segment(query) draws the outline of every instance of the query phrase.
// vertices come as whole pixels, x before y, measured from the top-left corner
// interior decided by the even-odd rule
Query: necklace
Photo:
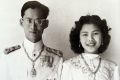
[[[30,59],[32,63],[31,76],[34,77],[37,75],[37,72],[35,68],[35,63],[36,61],[40,56],[44,49],[44,44],[42,47],[41,51],[40,51],[38,56],[34,59],[31,58],[26,50],[24,46],[24,44],[22,44],[24,50],[28,58]]]
[[[81,58],[82,58],[89,71],[94,75],[94,80],[95,80],[96,73],[98,72],[101,62],[101,58],[99,58],[99,63],[95,71],[92,71],[85,59],[81,53]]]

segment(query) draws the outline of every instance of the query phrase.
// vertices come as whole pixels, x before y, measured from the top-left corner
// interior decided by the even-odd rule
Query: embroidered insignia
[[[7,48],[4,50],[4,54],[8,54],[12,52],[21,48],[21,46],[19,45],[15,45],[17,46],[13,46],[9,48]]]
[[[57,50],[47,47],[46,50],[47,51],[51,53],[55,53],[54,54],[59,56],[62,57],[63,55],[61,51]]]

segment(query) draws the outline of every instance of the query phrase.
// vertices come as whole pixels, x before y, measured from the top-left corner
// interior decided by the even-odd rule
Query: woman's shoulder
[[[118,66],[114,61],[108,59],[102,58],[102,62],[104,66],[105,64],[105,67],[109,67],[114,68]]]
[[[80,55],[78,55],[76,56],[71,58],[64,61],[63,65],[71,66],[76,67],[80,66]]]

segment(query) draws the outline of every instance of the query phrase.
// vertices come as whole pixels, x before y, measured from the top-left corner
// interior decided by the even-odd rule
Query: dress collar
[[[100,58],[100,55],[96,54],[86,53],[82,53],[83,57],[86,59],[93,59]]]

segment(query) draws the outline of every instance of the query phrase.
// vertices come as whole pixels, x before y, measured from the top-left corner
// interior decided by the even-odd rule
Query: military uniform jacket
[[[27,55],[26,55],[22,45],[18,45],[16,46],[15,46],[5,49],[4,55],[3,53],[0,63],[1,63],[0,70],[0,80],[59,80],[60,78],[61,71],[62,67],[62,63],[63,61],[61,52],[57,50],[50,48],[46,46],[44,46],[44,48],[40,56],[35,63],[35,66],[34,66],[36,70],[36,76],[31,76],[32,62],[28,59]]]

